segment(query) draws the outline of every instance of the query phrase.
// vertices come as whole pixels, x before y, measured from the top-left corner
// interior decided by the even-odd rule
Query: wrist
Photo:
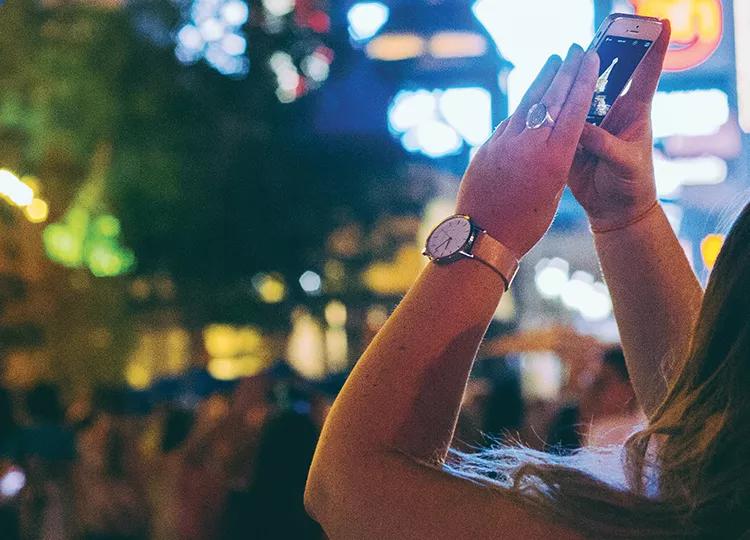
[[[523,239],[519,238],[518,231],[514,231],[512,227],[507,223],[497,223],[497,220],[480,212],[474,211],[461,211],[460,205],[455,213],[469,216],[474,226],[484,231],[495,240],[499,242],[513,254],[519,261],[528,250]]]
[[[591,231],[596,234],[602,234],[619,230],[623,230],[644,220],[657,211],[661,206],[658,199],[654,199],[647,203],[640,204],[639,206],[620,210],[608,215],[588,215]]]

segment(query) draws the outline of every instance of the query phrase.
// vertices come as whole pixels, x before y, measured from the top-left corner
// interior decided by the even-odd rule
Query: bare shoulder
[[[498,491],[485,486],[418,463],[405,456],[393,455],[373,457],[368,471],[357,475],[356,481],[347,482],[348,492],[336,493],[320,516],[316,515],[331,540],[348,539],[395,539],[511,539],[578,540],[584,538],[572,530],[537,517]]]

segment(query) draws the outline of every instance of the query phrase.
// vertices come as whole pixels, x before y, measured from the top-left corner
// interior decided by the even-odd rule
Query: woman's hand
[[[568,183],[575,196],[587,213],[594,230],[604,230],[622,227],[637,219],[651,208],[657,200],[653,164],[653,143],[651,125],[651,103],[657,88],[670,38],[670,22],[664,19],[662,33],[643,62],[635,72],[630,90],[616,102],[601,128],[590,124],[585,125],[580,142],[583,149],[577,153]]]
[[[595,53],[585,54],[579,45],[573,45],[562,65],[559,57],[554,56],[549,59],[514,114],[499,125],[492,137],[479,150],[470,165],[462,182],[458,199],[457,212],[471,217],[475,222],[516,254],[520,258],[533,247],[549,228],[570,170],[590,105],[598,73],[599,59]],[[546,105],[556,124],[533,130],[526,128],[527,113],[533,105],[540,102]]]

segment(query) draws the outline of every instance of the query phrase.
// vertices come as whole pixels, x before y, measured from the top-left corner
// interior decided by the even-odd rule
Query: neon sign
[[[672,71],[680,71],[690,69],[699,65],[708,59],[717,49],[721,41],[723,33],[723,10],[721,0],[631,0],[638,15],[669,19],[672,25],[672,35],[670,47],[665,64],[665,70]]]

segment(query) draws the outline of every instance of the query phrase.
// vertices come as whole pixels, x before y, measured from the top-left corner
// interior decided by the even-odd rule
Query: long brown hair
[[[632,435],[622,448],[584,449],[571,456],[554,456],[520,447],[499,446],[473,454],[451,452],[445,470],[492,487],[545,518],[566,524],[593,538],[750,538],[750,203],[739,216],[725,242],[706,289],[699,318],[693,333],[689,351],[678,374],[669,382],[667,395],[650,420],[647,428]]]

